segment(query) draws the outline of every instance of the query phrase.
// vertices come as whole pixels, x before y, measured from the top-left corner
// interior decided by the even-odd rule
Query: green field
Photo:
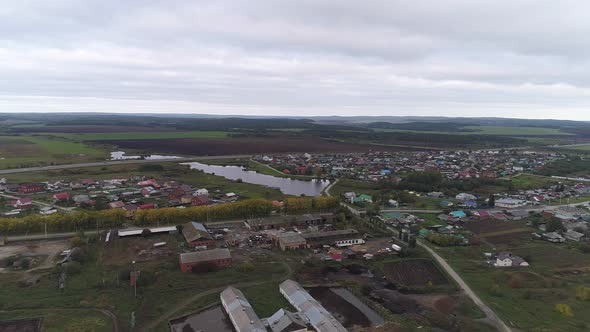
[[[124,132],[102,133],[83,133],[79,134],[63,133],[54,133],[40,134],[42,135],[46,135],[67,138],[76,141],[87,141],[110,140],[126,140],[149,139],[170,139],[193,138],[224,138],[228,136],[228,132],[222,131],[173,131],[169,132]]]
[[[11,168],[49,165],[53,164],[81,162],[105,159],[107,155],[105,150],[100,147],[95,147],[79,142],[51,136],[39,136],[28,135],[24,136],[0,136],[0,168]]]
[[[584,151],[590,151],[590,144],[578,144],[580,145],[563,146],[562,148],[566,149]]]
[[[523,190],[544,188],[564,181],[561,181],[547,176],[543,176],[525,173],[521,173],[511,178],[511,182],[514,188],[518,190],[523,189]]]
[[[563,132],[559,129],[554,128],[532,127],[514,127],[492,126],[467,126],[463,128],[470,130],[473,130],[472,134],[498,135],[513,136],[520,136],[555,135],[574,135],[570,133]]]
[[[587,318],[590,314],[590,307],[587,303],[576,298],[576,287],[590,283],[590,274],[587,269],[590,256],[567,246],[532,240],[520,240],[520,242],[509,245],[499,245],[498,250],[510,250],[515,254],[525,258],[532,265],[527,268],[496,268],[486,265],[483,253],[494,251],[484,244],[480,246],[436,248],[479,296],[499,314],[508,325],[524,331],[587,331],[590,326]],[[567,317],[555,311],[555,304],[567,304],[573,309],[574,317]]]
[[[559,129],[538,127],[515,127],[493,126],[466,126],[462,128],[469,131],[446,131],[442,130],[438,131],[423,131],[417,130],[395,129],[384,129],[378,128],[373,130],[380,132],[410,132],[419,133],[442,134],[450,134],[477,135],[475,134],[484,135],[489,135],[512,136],[516,137],[525,136],[539,136],[543,135],[552,136],[571,136],[571,133],[563,132]]]

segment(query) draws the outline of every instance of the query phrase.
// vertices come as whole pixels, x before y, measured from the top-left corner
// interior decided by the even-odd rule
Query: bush
[[[590,287],[584,286],[579,286],[576,290],[576,298],[581,301],[589,301],[590,299]]]
[[[82,268],[81,264],[75,261],[72,261],[65,264],[66,269],[65,269],[67,274],[71,275],[75,275],[79,274],[82,270]]]
[[[71,248],[75,248],[80,247],[86,244],[84,240],[79,236],[75,236],[70,240],[70,244]]]
[[[567,304],[556,304],[555,307],[555,311],[556,311],[564,316],[568,317],[572,317],[574,316],[572,308]]]
[[[239,272],[243,272],[245,273],[253,271],[255,268],[255,266],[251,263],[249,262],[245,262],[241,264],[237,267],[237,269]]]
[[[74,248],[70,256],[71,260],[79,263],[82,264],[87,260],[88,253],[85,247],[76,247],[78,248]]]

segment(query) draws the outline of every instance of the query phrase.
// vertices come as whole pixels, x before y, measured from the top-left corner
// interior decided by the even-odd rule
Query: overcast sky
[[[98,111],[107,112],[149,112],[272,115],[396,115],[485,116],[590,120],[590,4],[585,1],[551,0],[457,0],[405,1],[301,0],[216,0],[212,1],[80,0],[3,1],[0,7],[0,112]]]

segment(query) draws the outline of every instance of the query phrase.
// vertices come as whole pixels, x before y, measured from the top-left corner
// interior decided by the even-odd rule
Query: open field
[[[515,221],[506,222],[504,221],[486,220],[484,221],[476,221],[468,222],[463,225],[464,228],[470,231],[483,241],[495,246],[517,242],[531,238],[531,234],[535,230],[525,225],[525,222]]]
[[[171,154],[190,155],[198,156],[203,155],[219,155],[273,153],[300,152],[344,152],[367,151],[371,149],[390,150],[397,150],[396,148],[390,147],[378,147],[370,145],[347,143],[342,143],[309,137],[278,138],[274,137],[263,138],[261,137],[236,137],[234,138],[219,139],[207,138],[190,138],[168,139],[163,140],[157,139],[119,140],[97,140],[96,143],[107,143],[116,145],[122,149],[130,149],[142,151],[159,152]]]
[[[534,127],[514,127],[492,126],[466,126],[465,129],[475,131],[473,132],[479,134],[492,135],[515,136],[539,136],[574,135],[570,133],[564,132],[559,129],[554,128]]]
[[[243,283],[247,292],[253,294],[252,303],[264,313],[271,312],[270,305],[282,305],[277,285],[287,274],[286,264],[266,259],[258,261],[254,258],[250,258],[256,269],[248,272],[241,271],[236,267],[209,273],[183,273],[178,270],[178,254],[180,243],[168,238],[166,249],[175,253],[170,256],[164,255],[145,261],[137,261],[136,266],[141,272],[140,282],[137,287],[138,297],[133,297],[133,287],[129,286],[128,275],[130,258],[129,250],[140,253],[144,250],[136,244],[130,245],[127,251],[119,250],[118,244],[111,242],[106,244],[101,241],[89,245],[88,254],[79,271],[69,273],[64,291],[60,292],[56,285],[56,277],[50,269],[35,271],[42,277],[35,286],[19,287],[19,282],[23,277],[22,272],[0,273],[0,281],[3,286],[0,296],[0,318],[7,318],[43,316],[50,324],[50,331],[112,331],[112,321],[101,311],[110,312],[115,316],[121,331],[130,331],[133,311],[136,326],[144,326],[160,317],[188,297],[210,290],[215,290],[231,284],[238,286]],[[199,305],[205,305],[218,298],[219,291],[215,291]],[[151,330],[167,331],[167,318]],[[117,239],[121,247],[129,239]],[[178,314],[187,308],[180,305]],[[259,288],[248,289],[248,283]],[[268,289],[264,289],[261,285],[266,285]],[[88,329],[81,329],[86,325]]]
[[[338,183],[337,183],[331,188],[330,193],[333,196],[339,196],[347,192],[353,192],[365,194],[372,195],[376,194],[380,192],[376,184],[372,183],[347,179],[339,179]]]
[[[46,309],[27,309],[4,311],[0,311],[0,320],[28,319],[38,317],[42,317],[42,331],[49,332],[79,331],[92,332],[106,332],[113,331],[113,324],[111,318],[98,310],[90,309],[56,309],[48,308]],[[30,331],[25,329],[22,325],[23,329],[13,330],[16,331]]]
[[[99,132],[93,133],[75,133],[61,134],[57,133],[49,134],[54,136],[67,138],[76,141],[97,141],[102,140],[106,141],[119,140],[131,140],[154,139],[162,140],[167,139],[196,138],[226,138],[229,132],[219,131],[144,131],[146,132],[138,131],[131,131],[129,132],[113,132],[103,133]]]
[[[590,307],[583,301],[576,299],[576,287],[583,285],[587,285],[590,279],[590,255],[582,253],[566,246],[523,238],[512,242],[498,243],[498,250],[508,250],[530,262],[531,267],[513,268],[495,268],[486,264],[483,252],[493,252],[492,248],[486,245],[463,247],[436,248],[479,296],[499,314],[508,325],[524,331],[587,331],[590,325],[587,319],[590,314]],[[568,318],[555,310],[555,304],[567,304],[572,308],[573,316]],[[494,230],[486,226],[483,230],[490,232]]]
[[[518,190],[522,190],[544,188],[564,181],[545,176],[525,173],[521,173],[511,178],[511,182],[514,188]]]
[[[474,135],[472,134],[485,135],[512,136],[517,137],[540,136],[571,136],[574,134],[561,131],[562,130],[554,128],[532,127],[516,127],[494,126],[465,126],[461,128],[465,131],[450,130],[446,131],[444,130],[434,131],[403,129],[396,129],[378,128],[373,130],[380,132],[405,132],[420,133],[443,134],[449,134]]]
[[[55,164],[67,162],[80,162],[104,159],[107,155],[106,151],[99,147],[95,147],[79,142],[72,141],[61,138],[41,136],[0,136],[0,168],[8,168]]]

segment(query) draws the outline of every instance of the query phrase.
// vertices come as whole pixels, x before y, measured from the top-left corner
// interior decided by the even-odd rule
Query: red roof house
[[[53,195],[53,197],[54,201],[68,201],[70,198],[70,194],[67,192],[63,192],[61,193],[57,193]]]

